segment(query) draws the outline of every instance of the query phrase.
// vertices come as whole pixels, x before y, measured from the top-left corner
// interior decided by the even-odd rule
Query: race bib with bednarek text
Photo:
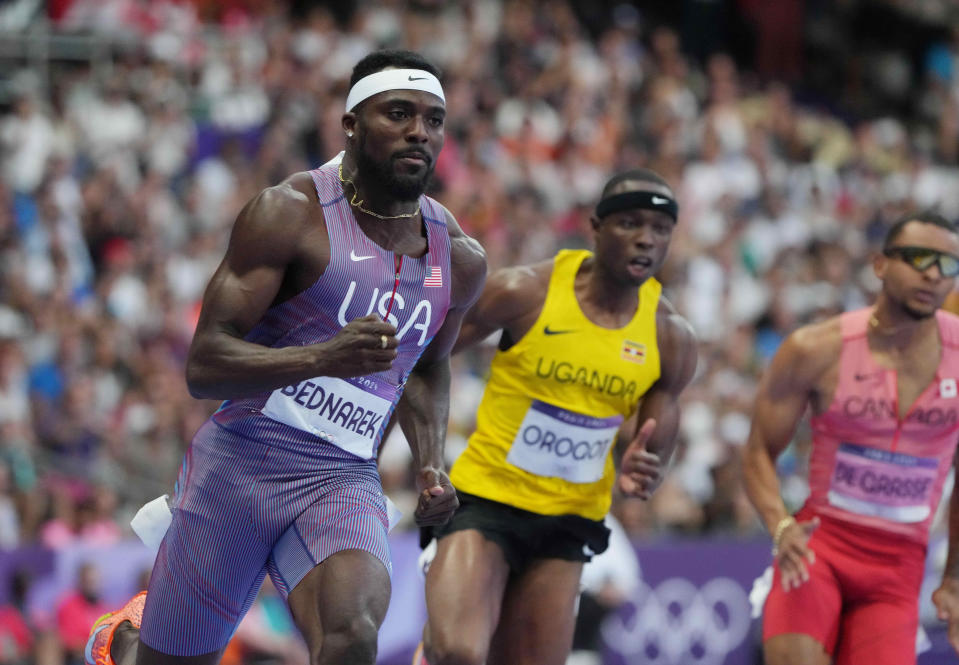
[[[310,433],[330,442],[344,450],[365,459],[373,458],[377,434],[382,428],[392,405],[391,401],[370,393],[345,380],[332,377],[318,377],[273,391],[261,412],[271,419]]]
[[[933,458],[925,458],[877,449],[843,442],[838,449],[828,496],[831,505],[860,515],[878,517],[901,523],[916,523],[925,520],[931,513],[930,496],[938,474],[938,461]]]
[[[557,477],[575,483],[591,483],[600,480],[604,474],[606,458],[623,418],[620,414],[607,418],[598,418],[570,411],[542,402],[534,400],[520,427],[507,456],[508,462],[530,473],[545,477]]]

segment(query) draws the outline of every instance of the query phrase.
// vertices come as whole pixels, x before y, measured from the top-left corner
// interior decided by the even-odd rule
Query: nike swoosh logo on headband
[[[651,198],[652,203],[656,205],[660,205],[668,203],[668,199],[659,197],[654,195]]]
[[[408,80],[410,81],[425,80],[428,78],[426,77],[418,77],[408,76]]]

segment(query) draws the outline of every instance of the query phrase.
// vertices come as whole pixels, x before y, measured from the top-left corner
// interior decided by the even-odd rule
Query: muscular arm
[[[948,551],[947,558],[943,573],[944,580],[949,579],[959,586],[959,449],[954,457],[954,481],[949,503],[948,526]]]
[[[476,300],[482,288],[486,274],[485,252],[478,243],[460,232],[457,237],[451,237],[451,305],[443,324],[411,373],[397,408],[397,419],[411,446],[414,462],[418,466],[431,465],[442,468],[442,446],[448,421],[450,376],[449,357],[466,313]]]
[[[668,302],[662,301],[663,312],[658,315],[657,336],[660,350],[661,366],[660,377],[642,398],[636,417],[636,430],[631,440],[620,439],[614,454],[620,469],[619,487],[625,494],[646,499],[661,481],[662,471],[668,464],[674,449],[680,416],[679,397],[694,375],[697,363],[697,349],[695,335],[687,321],[677,314]]]
[[[200,398],[231,399],[254,395],[319,375],[342,376],[361,375],[387,368],[395,355],[394,349],[376,349],[380,334],[393,335],[393,326],[373,320],[355,322],[335,337],[322,344],[273,348],[245,341],[244,337],[262,317],[275,300],[288,270],[315,221],[308,215],[313,203],[305,192],[293,185],[291,180],[265,190],[247,204],[237,218],[225,257],[208,284],[186,366],[187,383],[192,396]]]
[[[933,593],[932,598],[937,610],[938,619],[948,622],[947,631],[949,640],[955,651],[959,654],[959,488],[954,484],[950,498],[948,524],[948,552],[942,580],[940,585]],[[959,450],[954,457],[954,473],[959,484]]]
[[[744,484],[747,494],[773,538],[773,550],[782,588],[786,591],[797,588],[809,579],[808,566],[815,564],[815,552],[808,546],[809,538],[820,522],[817,517],[807,521],[798,522],[791,518],[780,494],[780,487],[774,461],[790,442],[799,420],[810,403],[820,397],[825,375],[833,368],[839,355],[841,344],[838,317],[825,322],[801,328],[788,337],[776,354],[761,380],[754,406],[751,431],[743,453]]]
[[[417,522],[421,525],[444,523],[456,505],[455,494],[442,488],[449,483],[444,471],[443,455],[449,412],[450,369],[449,358],[465,315],[480,294],[486,275],[486,263],[485,252],[477,242],[463,234],[448,215],[451,238],[451,305],[444,322],[408,378],[403,395],[397,406],[396,417],[409,443],[417,472],[417,488],[420,492],[420,501],[417,510]],[[446,494],[446,499],[431,499]]]
[[[645,445],[648,451],[658,455],[664,466],[668,464],[675,446],[675,440],[679,425],[680,412],[679,401],[680,394],[693,378],[697,364],[697,344],[695,335],[689,323],[676,313],[670,313],[665,319],[660,333],[661,376],[643,398],[638,412],[637,433],[644,422],[649,419],[656,420],[656,427]]]
[[[829,348],[826,323],[797,330],[785,340],[762,377],[755,402],[751,429],[743,455],[745,488],[750,499],[770,533],[774,533],[779,522],[789,515],[780,494],[780,486],[775,467],[775,460],[789,444],[798,423],[809,403],[817,382],[825,368],[824,362],[830,365],[838,355],[838,349]]]
[[[524,335],[535,320],[544,302],[552,265],[552,260],[530,266],[519,266],[500,269],[490,276],[477,302],[467,313],[454,348],[454,353],[474,345],[498,330],[507,330],[515,341]]]

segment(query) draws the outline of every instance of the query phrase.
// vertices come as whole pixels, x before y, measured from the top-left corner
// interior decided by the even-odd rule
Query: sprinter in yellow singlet
[[[447,525],[433,529],[439,545],[426,579],[428,622],[424,632],[425,657],[430,665],[563,665],[571,646],[582,564],[607,548],[608,532],[603,523],[615,482],[624,493],[646,499],[655,488],[671,455],[679,420],[678,396],[696,370],[696,344],[690,326],[663,297],[655,274],[665,258],[678,213],[674,194],[664,179],[646,169],[621,173],[608,181],[591,221],[596,251],[561,251],[554,259],[534,265],[504,269],[489,278],[483,294],[464,321],[456,348],[463,348],[501,330],[501,338],[478,414],[477,430],[450,473],[462,504]],[[621,451],[616,449],[617,431],[637,410],[639,427]]]

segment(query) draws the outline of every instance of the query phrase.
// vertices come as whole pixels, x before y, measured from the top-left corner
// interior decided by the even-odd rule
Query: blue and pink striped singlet
[[[327,165],[311,172],[324,214],[331,247],[330,265],[310,288],[269,310],[244,339],[273,348],[319,343],[333,337],[349,321],[373,312],[387,318],[397,328],[398,355],[390,371],[346,379],[318,377],[253,397],[227,401],[197,432],[185,457],[177,483],[172,522],[159,551],[151,579],[140,638],[152,648],[170,655],[194,656],[222,649],[253,601],[267,571],[284,597],[316,565],[338,551],[358,548],[372,553],[391,572],[386,509],[375,461],[378,442],[414,365],[445,320],[450,298],[450,244],[443,207],[424,195],[420,200],[429,251],[420,258],[403,257],[394,302],[395,254],[376,245],[361,231],[344,196],[335,165]]]
[[[312,344],[329,340],[348,322],[372,312],[387,318],[397,328],[398,356],[390,371],[345,380],[322,376],[258,397],[227,401],[213,417],[217,423],[239,434],[305,450],[316,450],[318,436],[362,457],[373,457],[379,438],[409,374],[424,349],[441,326],[449,305],[449,243],[443,208],[427,197],[423,197],[422,206],[428,237],[428,253],[419,259],[402,257],[400,279],[393,304],[395,254],[376,245],[360,230],[343,195],[335,169],[328,167],[311,172],[323,205],[332,248],[329,267],[312,287],[269,311],[244,339],[270,348]]]

